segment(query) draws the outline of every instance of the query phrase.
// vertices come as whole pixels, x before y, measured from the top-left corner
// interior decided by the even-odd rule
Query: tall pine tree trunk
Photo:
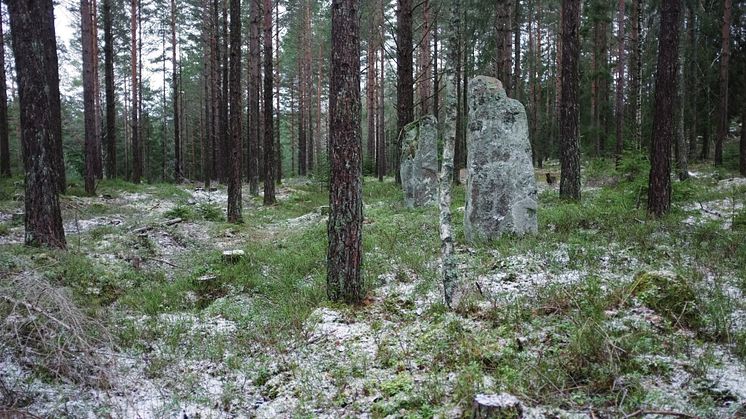
[[[132,156],[132,174],[131,180],[135,183],[140,183],[142,174],[142,155],[140,145],[140,128],[138,111],[139,107],[138,96],[139,85],[138,78],[138,46],[137,42],[138,16],[138,0],[131,0],[130,7],[131,50],[131,134]]]
[[[248,78],[248,133],[249,153],[248,162],[249,191],[252,196],[257,196],[259,192],[259,142],[262,137],[259,130],[260,123],[259,106],[259,96],[261,82],[259,33],[261,14],[261,0],[248,0],[250,4],[249,43]]]
[[[55,168],[57,145],[56,121],[61,119],[61,115],[52,115],[60,109],[49,104],[55,100],[51,97],[59,93],[59,79],[56,57],[56,43],[48,43],[49,39],[55,40],[52,0],[7,0],[10,24],[20,104],[21,143],[25,176],[25,244],[30,245],[45,245],[65,249],[66,244],[59,201],[59,173]]]
[[[648,213],[654,216],[661,216],[669,211],[671,198],[671,180],[670,176],[671,166],[671,148],[673,139],[675,135],[674,108],[677,93],[679,28],[679,23],[681,7],[681,0],[663,0],[661,4],[661,18],[659,38],[658,58],[655,85],[655,98],[651,142],[651,166],[648,190]]]
[[[565,199],[580,200],[581,196],[581,187],[579,149],[578,114],[579,110],[578,87],[579,81],[578,64],[580,53],[579,37],[580,25],[580,0],[562,0],[562,65],[560,77],[562,83],[560,105],[560,156],[561,164],[560,197]]]
[[[178,81],[177,72],[178,65],[177,58],[176,16],[176,0],[171,0],[171,50],[172,54],[171,58],[172,66],[172,82],[174,134],[174,154],[175,158],[174,165],[174,179],[176,183],[181,182],[183,177],[183,171],[181,159],[181,150],[179,100],[179,91],[180,89]]]
[[[241,222],[242,204],[242,173],[241,166],[242,160],[241,149],[242,107],[241,100],[242,96],[241,81],[241,19],[240,0],[230,0],[230,72],[229,76],[230,98],[230,157],[229,161],[227,222],[236,223]],[[268,59],[272,59],[271,51]],[[271,70],[268,76],[272,76]],[[274,128],[270,124],[269,129]]]
[[[396,174],[396,183],[400,185],[401,181],[399,166],[400,164],[401,144],[401,137],[403,129],[406,125],[413,121],[414,115],[413,102],[414,98],[413,83],[412,32],[412,0],[398,0],[397,22],[397,131],[394,155],[394,171]]]
[[[511,91],[512,83],[511,79],[512,63],[512,48],[513,28],[511,20],[511,15],[514,11],[513,0],[498,0],[496,4],[496,45],[497,49],[496,54],[496,77],[501,81],[506,92],[509,96],[513,93]]]
[[[419,86],[419,93],[420,115],[426,115],[430,114],[432,110],[431,101],[431,78],[432,71],[431,42],[431,13],[429,0],[423,0],[422,5],[423,14],[422,17],[423,21],[422,26],[422,40],[420,46],[419,60],[420,62],[420,74],[418,78]]]
[[[116,98],[114,88],[114,56],[113,51],[114,45],[112,29],[113,19],[112,20],[111,0],[104,0],[103,6],[104,34],[104,68],[106,107],[106,166],[106,174],[108,178],[114,178],[117,176],[116,124]]]
[[[92,24],[93,26],[93,19],[91,7],[91,0],[81,0],[81,36],[82,64],[84,107],[84,152],[85,168],[84,172],[85,190],[88,195],[93,195],[95,192],[95,182],[96,178],[95,167],[95,154],[96,130],[94,90],[94,74],[93,61],[95,60],[93,46],[94,42]]]
[[[728,134],[728,124],[729,120],[728,115],[729,77],[730,43],[730,29],[732,9],[732,0],[723,0],[723,20],[721,32],[721,38],[722,42],[721,49],[719,86],[720,90],[719,100],[720,98],[719,108],[718,131],[715,146],[715,152],[714,161],[716,165],[722,165],[723,161],[723,146]]]
[[[642,0],[632,0],[631,14],[630,18],[631,26],[629,38],[630,51],[629,64],[629,112],[627,112],[632,141],[635,146],[638,150],[642,147],[642,142],[641,127],[642,123],[641,114],[642,110],[641,103],[642,47],[641,36],[641,6]]]
[[[330,212],[328,224],[327,293],[331,300],[355,304],[360,303],[364,296],[363,280],[361,274],[363,221],[362,202],[360,109],[359,36],[359,0],[332,0],[332,54],[329,101],[330,111],[330,156],[331,168],[330,191]]]
[[[264,196],[263,201],[265,205],[272,205],[276,203],[275,194],[274,165],[275,152],[274,154],[273,123],[273,103],[272,99],[273,85],[273,58],[272,35],[272,0],[264,0],[264,7],[263,11],[264,17],[264,97],[264,105],[263,109],[264,113],[264,159],[265,163],[264,190]]]

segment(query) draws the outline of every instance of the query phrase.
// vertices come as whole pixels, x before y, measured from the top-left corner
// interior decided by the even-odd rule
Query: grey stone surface
[[[406,206],[410,208],[431,204],[436,204],[438,195],[438,160],[437,137],[437,119],[431,115],[427,115],[407,125],[403,130],[401,163],[400,171]]]
[[[464,230],[467,241],[495,239],[505,232],[520,235],[537,232],[537,190],[532,162],[526,113],[523,105],[518,101],[507,97],[500,81],[492,77],[478,76],[469,82],[469,118],[467,140],[468,155]]]

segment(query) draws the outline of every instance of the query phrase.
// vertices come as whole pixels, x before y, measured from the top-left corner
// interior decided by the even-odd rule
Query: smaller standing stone
[[[499,394],[480,394],[476,395],[473,404],[473,408],[472,419],[517,419],[523,417],[523,409],[521,403],[518,398],[507,393]]]
[[[409,124],[403,130],[402,151],[400,173],[407,207],[412,208],[436,203],[438,192],[438,172],[437,121],[433,115],[427,115]]]

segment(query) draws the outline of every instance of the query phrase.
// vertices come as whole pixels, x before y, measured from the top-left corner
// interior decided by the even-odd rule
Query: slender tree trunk
[[[376,66],[377,58],[377,46],[374,38],[378,38],[375,28],[376,21],[373,20],[369,32],[367,50],[367,68],[366,91],[367,129],[366,161],[372,161],[375,157],[375,122],[377,117],[376,112],[376,101],[377,93],[375,87],[377,80]]]
[[[59,78],[56,57],[56,44],[47,41],[55,38],[52,0],[7,0],[20,103],[21,142],[25,176],[25,244],[30,245],[45,245],[64,249],[66,245],[58,194],[59,190],[58,171],[54,170],[57,147],[56,120],[61,120],[61,115],[51,115],[60,111],[58,107],[48,105],[55,100],[51,96],[59,92]]]
[[[307,81],[308,75],[305,73],[306,69],[304,62],[306,42],[306,38],[311,35],[304,29],[300,40],[301,51],[297,55],[298,65],[299,101],[298,144],[298,165],[299,175],[303,176],[307,175],[307,153],[308,149],[307,144],[307,109],[308,111],[307,100],[308,93],[307,90]],[[303,24],[305,28],[306,20],[306,9],[304,6],[303,11]],[[309,0],[303,0],[306,2]]]
[[[92,49],[93,63],[94,113],[94,170],[97,181],[103,179],[104,173],[102,148],[103,144],[102,132],[101,95],[99,64],[98,27],[98,11],[97,0],[91,0],[92,28],[92,34],[93,40]]]
[[[377,154],[376,152],[378,177],[381,183],[387,172],[386,145],[385,122],[385,48],[383,48],[383,27],[379,31],[379,42],[381,46],[379,51],[380,55],[380,76],[378,90],[379,95],[377,116],[378,116],[378,124]],[[380,7],[377,13],[383,19],[383,1],[379,2]]]
[[[318,50],[319,54],[317,58],[317,81],[316,90],[317,94],[316,111],[316,129],[318,140],[313,142],[315,149],[314,153],[318,163],[322,156],[321,152],[322,132],[322,89],[323,58],[323,47],[319,47]],[[328,152],[326,157],[328,163]]]
[[[511,15],[514,11],[513,0],[497,0],[496,5],[496,45],[497,49],[496,54],[496,76],[502,83],[506,92],[510,97],[512,83],[511,79],[512,61],[512,48],[513,28],[511,20]]]
[[[631,17],[630,15],[631,27],[629,38],[630,51],[631,53],[629,59],[630,66],[629,75],[630,79],[629,88],[629,100],[630,112],[627,112],[630,127],[632,142],[639,151],[642,145],[641,125],[642,121],[641,116],[642,112],[641,99],[641,86],[642,64],[641,37],[640,33],[642,15],[641,17],[642,0],[632,0]]]
[[[261,5],[260,0],[248,0],[250,4],[249,47],[248,74],[248,126],[249,162],[248,167],[249,187],[249,191],[252,196],[257,196],[259,192],[259,143],[261,138],[259,128],[260,123],[259,106],[259,96],[261,82],[260,61],[260,35]]]
[[[94,43],[92,26],[93,24],[93,19],[91,7],[91,0],[81,0],[81,37],[82,59],[83,90],[84,96],[84,152],[85,168],[84,172],[85,190],[88,195],[93,195],[95,192],[95,182],[96,178],[95,167],[95,146],[96,138],[95,119],[94,80],[93,61],[97,58],[93,56],[93,43]]]
[[[273,104],[272,100],[273,82],[273,57],[272,34],[272,0],[264,0],[264,28],[264,109],[264,153],[265,159],[264,196],[263,201],[265,205],[274,205],[276,201],[275,196],[274,161],[275,155],[274,149],[273,128]]]
[[[458,282],[458,275],[457,262],[454,255],[454,241],[451,223],[451,183],[454,176],[454,167],[455,119],[457,111],[454,88],[451,80],[446,80],[447,85],[444,111],[443,156],[439,182],[440,231],[441,247],[441,272],[444,288],[444,298],[447,306],[451,307],[454,290]]]
[[[11,175],[9,140],[8,117],[7,108],[7,91],[5,67],[5,49],[3,27],[2,19],[0,19],[0,177],[10,177]]]
[[[560,155],[561,165],[560,198],[580,201],[581,196],[581,186],[579,152],[578,114],[579,110],[578,89],[579,80],[578,65],[580,52],[579,45],[580,17],[580,0],[562,0],[563,19],[562,30],[562,66],[560,75],[562,82],[560,105]]]
[[[688,160],[694,159],[696,151],[696,144],[699,126],[699,113],[697,110],[697,101],[699,89],[699,81],[696,74],[697,66],[697,57],[695,29],[696,21],[694,9],[694,5],[690,4],[687,8],[688,12],[687,26],[688,48],[687,61],[685,69],[686,72],[684,77],[688,94],[686,96],[686,112],[684,116],[688,122],[687,138],[689,153]]]
[[[116,125],[116,99],[114,89],[114,67],[113,42],[111,0],[104,0],[103,6],[104,22],[104,52],[106,111],[106,142],[107,146],[106,161],[106,174],[108,178],[115,178],[117,174]]]
[[[281,112],[280,103],[280,62],[280,40],[279,1],[275,1],[275,58],[274,73],[275,95],[275,112],[276,112],[274,129],[276,156],[275,160],[276,170],[276,177],[275,177],[277,184],[281,184],[283,176],[282,164],[283,158],[282,147],[280,133]]]
[[[719,117],[718,124],[718,132],[715,144],[715,165],[722,165],[723,161],[723,145],[728,134],[728,127],[729,123],[728,112],[729,76],[730,42],[730,32],[732,8],[732,0],[723,0],[723,20],[721,34],[722,44],[721,48],[720,75],[719,85],[720,89]]]
[[[677,93],[679,28],[681,0],[664,0],[661,5],[661,19],[659,39],[658,59],[655,86],[655,98],[651,144],[651,167],[648,191],[648,213],[656,217],[661,216],[669,211],[671,198],[671,181],[670,177],[671,165],[670,155],[675,126],[674,121],[674,103]]]
[[[394,157],[394,162],[396,177],[396,183],[401,185],[401,180],[399,168],[400,163],[401,143],[401,135],[404,127],[408,124],[413,121],[414,117],[413,100],[414,100],[413,83],[412,34],[412,0],[397,0],[398,4],[397,17],[397,133]]]
[[[180,183],[183,178],[181,155],[181,150],[179,100],[179,86],[177,74],[178,63],[177,56],[176,17],[177,19],[176,0],[171,0],[171,47],[172,79],[173,107],[174,135],[174,179],[176,183]]]
[[[431,50],[431,9],[429,0],[423,0],[422,5],[423,14],[422,17],[423,21],[422,28],[422,41],[420,47],[419,59],[420,63],[419,88],[420,115],[422,116],[430,114],[432,110],[431,101],[432,65]]]
[[[618,50],[617,54],[616,83],[616,102],[615,106],[616,110],[616,137],[615,152],[617,163],[621,157],[624,144],[623,132],[624,118],[624,78],[625,58],[624,54],[625,40],[624,22],[625,16],[625,0],[618,0],[617,19],[617,27],[618,33],[617,38]]]
[[[228,201],[227,216],[228,222],[237,223],[242,222],[242,172],[241,168],[242,158],[241,152],[242,107],[241,101],[242,97],[241,80],[241,19],[240,0],[230,0],[230,74],[229,78],[230,96],[230,150],[228,185]],[[270,51],[268,59],[272,61],[271,40],[270,36]],[[267,77],[272,77],[271,66]],[[272,130],[274,126],[270,124],[267,129]],[[272,11],[270,8],[269,13],[271,18]],[[271,89],[269,94],[271,102]]]
[[[295,79],[293,79],[289,88],[290,92],[290,112],[288,116],[288,121],[290,128],[290,143],[291,151],[290,149],[291,163],[291,176],[295,176],[297,174],[296,157],[296,147],[295,126],[294,122],[295,112],[295,98],[296,84]]]
[[[359,41],[359,0],[332,0],[332,52],[330,87],[330,155],[331,168],[330,191],[330,212],[328,224],[327,293],[331,300],[355,304],[362,302],[365,292],[361,275],[363,222],[362,203],[360,108]]]
[[[139,107],[138,96],[138,43],[137,45],[138,14],[139,10],[138,5],[138,0],[131,0],[130,7],[131,41],[131,133],[132,155],[132,181],[135,183],[140,183],[142,174],[142,164],[139,132],[140,134],[140,128],[138,111]]]
[[[209,190],[211,173],[210,162],[210,139],[212,135],[212,123],[210,89],[210,28],[209,24],[210,10],[210,0],[204,0],[203,9],[203,73],[202,77],[203,87],[203,100],[204,114],[202,136],[201,155],[202,175],[202,179],[205,183],[206,189]]]
[[[437,13],[432,23],[433,53],[432,67],[433,69],[433,78],[432,82],[433,100],[432,105],[433,109],[432,114],[438,119],[440,127],[440,78],[438,61],[439,53],[438,26]]]

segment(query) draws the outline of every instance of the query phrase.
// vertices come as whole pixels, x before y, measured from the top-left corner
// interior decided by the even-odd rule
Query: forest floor
[[[645,166],[631,159],[616,170],[610,162],[592,161],[585,166],[582,204],[562,202],[544,179],[545,170],[557,172],[556,164],[536,172],[540,189],[539,234],[532,237],[506,237],[490,243],[465,244],[462,233],[464,188],[456,187],[453,208],[461,279],[479,289],[452,312],[445,307],[439,280],[438,208],[405,209],[400,190],[390,181],[364,180],[364,277],[370,294],[362,307],[352,308],[327,302],[325,291],[325,253],[328,192],[322,184],[308,179],[288,179],[279,189],[277,205],[267,208],[244,192],[244,224],[225,223],[226,192],[223,186],[208,192],[196,184],[134,185],[117,181],[100,182],[97,197],[85,197],[76,185],[61,199],[68,251],[23,247],[22,180],[2,180],[0,200],[0,417],[3,409],[47,417],[383,417],[459,417],[469,414],[474,394],[508,392],[521,399],[527,417],[614,417],[679,414],[703,417],[746,416],[746,180],[707,166],[693,167],[690,180],[674,183],[672,213],[657,221],[645,215]],[[245,250],[240,260],[223,261],[222,250]]]

